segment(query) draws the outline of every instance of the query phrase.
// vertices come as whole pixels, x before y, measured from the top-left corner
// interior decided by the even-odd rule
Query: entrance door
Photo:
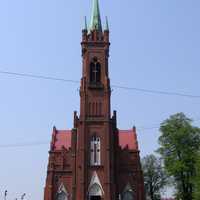
[[[90,200],[101,200],[101,196],[90,196]]]

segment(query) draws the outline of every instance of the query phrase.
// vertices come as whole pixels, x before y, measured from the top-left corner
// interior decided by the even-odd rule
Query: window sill
[[[88,89],[103,89],[104,88],[102,83],[90,83],[88,87],[90,88]]]

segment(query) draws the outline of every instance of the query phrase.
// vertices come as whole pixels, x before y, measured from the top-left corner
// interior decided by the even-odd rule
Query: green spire
[[[98,31],[102,31],[102,27],[100,13],[99,4],[98,0],[93,0],[93,5],[92,12],[91,21],[89,29],[89,31],[98,30]]]

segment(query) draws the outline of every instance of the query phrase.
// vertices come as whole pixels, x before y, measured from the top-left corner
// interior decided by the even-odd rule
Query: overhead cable
[[[144,93],[148,93],[162,95],[175,96],[191,98],[200,98],[200,95],[195,95],[183,93],[175,92],[171,92],[158,90],[148,89],[133,87],[131,87],[119,85],[112,84],[111,87],[121,89],[127,90],[131,90]],[[68,79],[54,77],[50,76],[38,75],[34,74],[22,73],[7,71],[0,70],[0,74],[5,74],[15,76],[31,78],[38,79],[48,80],[55,81],[67,82],[74,83],[76,84],[80,82],[80,81]]]

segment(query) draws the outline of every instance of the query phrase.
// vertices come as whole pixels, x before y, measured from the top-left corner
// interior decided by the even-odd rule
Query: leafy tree
[[[161,191],[167,183],[167,178],[160,159],[153,155],[148,155],[142,159],[142,163],[144,178],[145,186],[147,197],[151,200],[160,200],[161,198]]]
[[[194,179],[194,187],[195,185],[194,192],[194,199],[196,200],[200,200],[200,155],[199,153],[199,157],[197,161],[196,170],[196,177]]]
[[[188,118],[182,113],[177,114],[173,115],[168,119],[161,124],[160,130],[162,135],[160,136],[159,141],[160,147],[158,151],[161,155],[163,159],[166,170],[170,175],[174,177],[175,184],[177,191],[177,199],[186,200],[191,200],[195,198],[193,198],[194,186],[194,178],[196,174],[196,166],[197,162],[198,152],[200,148],[200,129],[196,127],[192,126],[192,120]]]

